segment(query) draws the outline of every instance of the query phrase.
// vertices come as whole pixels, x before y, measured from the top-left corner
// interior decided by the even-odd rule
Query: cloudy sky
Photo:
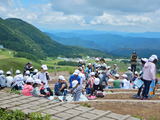
[[[81,29],[100,30],[115,31],[138,32],[143,32],[147,31],[160,32],[160,0],[0,0],[0,17],[4,19],[13,17],[22,19],[34,25],[42,30],[67,29]]]

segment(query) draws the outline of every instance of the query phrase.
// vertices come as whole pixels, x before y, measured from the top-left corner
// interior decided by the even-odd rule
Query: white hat
[[[79,62],[83,62],[82,58],[81,60],[80,58]]]
[[[16,70],[16,74],[20,74],[22,72],[20,70]]]
[[[94,83],[95,85],[99,85],[100,81],[100,79],[99,78],[95,78]]]
[[[47,65],[43,65],[40,67],[44,70],[48,70],[48,69]]]
[[[76,85],[78,84],[78,81],[77,80],[73,80],[72,82],[72,86],[73,88],[77,86]]]
[[[111,67],[112,66],[107,66],[107,69],[110,69]]]
[[[115,74],[115,77],[119,77],[119,74]]]
[[[131,67],[128,67],[128,70],[131,70]]]
[[[141,75],[143,72],[144,71],[140,71],[139,74]]]
[[[99,58],[94,59],[97,61],[99,61]]]
[[[26,81],[26,82],[30,82],[30,83],[34,82],[33,78],[31,77],[29,77]]]
[[[41,84],[41,80],[40,79],[36,79],[34,82],[34,83]]]
[[[141,58],[142,61],[147,62],[148,62],[148,59],[146,58]]]
[[[95,72],[91,72],[90,75],[93,76],[95,75]]]
[[[158,59],[157,55],[152,55],[149,59],[150,62],[153,62],[154,60],[158,60]]]
[[[89,63],[88,63],[89,66],[93,64]]]
[[[28,70],[24,73],[28,75],[30,74],[30,71]]]
[[[76,75],[78,75],[80,71],[76,69],[73,74]]]
[[[65,80],[64,76],[60,75],[59,78],[59,80]]]
[[[4,74],[4,71],[2,70],[0,70],[0,74]]]
[[[122,75],[123,78],[127,78],[128,76],[125,74]]]
[[[37,73],[38,71],[38,69],[34,69],[34,73]]]
[[[157,55],[153,55],[150,57],[152,57],[157,60],[158,60],[158,59]]]
[[[136,70],[134,74],[137,75],[138,75],[138,72]]]
[[[7,75],[11,75],[12,74],[11,71],[7,71],[6,73]]]

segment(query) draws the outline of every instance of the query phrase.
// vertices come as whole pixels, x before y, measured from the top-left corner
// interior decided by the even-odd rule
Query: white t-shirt
[[[11,76],[7,76],[6,79],[6,85],[7,87],[11,87],[11,85],[13,81],[13,77]]]
[[[24,79],[22,74],[17,75],[15,76],[13,81],[15,82],[14,85],[17,85],[23,87],[24,83]]]
[[[127,79],[123,79],[122,81],[123,85],[123,89],[130,89],[130,83]]]
[[[48,86],[48,81],[46,75],[48,73],[44,72],[38,72],[38,76],[37,74],[38,78],[39,80],[40,78],[41,82],[45,83],[45,88],[49,87]]]

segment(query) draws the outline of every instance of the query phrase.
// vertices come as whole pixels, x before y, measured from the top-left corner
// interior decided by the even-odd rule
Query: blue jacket
[[[70,86],[68,87],[71,88],[72,88],[72,82],[73,80],[77,80],[80,85],[81,80],[80,76],[71,75],[69,79]]]

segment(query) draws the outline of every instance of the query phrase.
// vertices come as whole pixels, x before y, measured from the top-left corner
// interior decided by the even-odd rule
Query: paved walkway
[[[114,113],[110,111],[107,111],[97,110],[94,108],[90,108],[81,106],[78,104],[67,103],[65,102],[56,103],[43,98],[34,97],[30,97],[14,94],[7,93],[3,92],[0,91],[0,107],[3,108],[7,108],[11,110],[17,110],[15,109],[22,110],[24,113],[39,112],[45,115],[46,114],[50,114],[52,117],[52,119],[59,120],[140,120],[129,115],[123,115]]]

